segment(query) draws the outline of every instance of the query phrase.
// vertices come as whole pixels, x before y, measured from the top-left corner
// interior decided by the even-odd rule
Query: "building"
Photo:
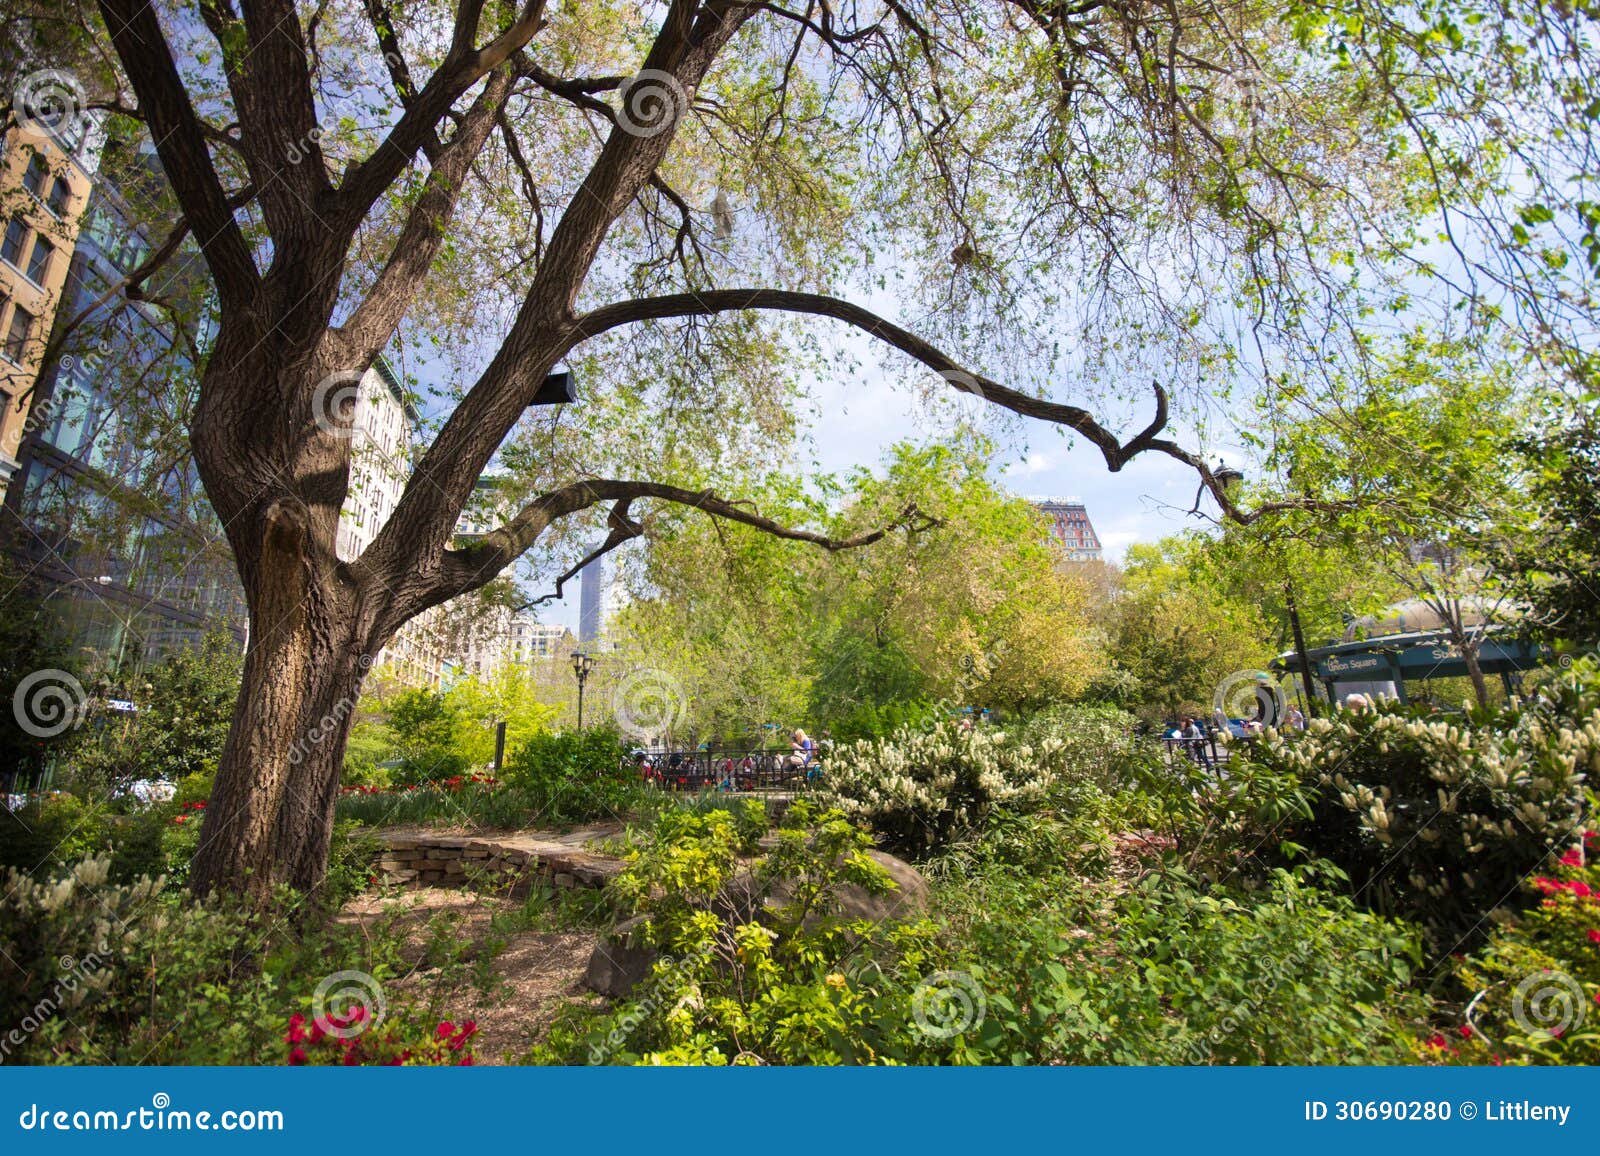
[[[1082,501],[1075,498],[1034,498],[1031,502],[1049,519],[1051,537],[1064,551],[1070,561],[1099,561],[1103,558],[1101,545]]]
[[[26,571],[55,588],[50,594],[77,645],[105,669],[127,675],[174,647],[194,645],[207,633],[225,629],[244,639],[245,605],[230,552],[187,451],[174,452],[174,432],[182,429],[199,378],[181,324],[204,330],[209,288],[192,241],[180,249],[160,270],[162,298],[181,307],[183,322],[149,302],[118,300],[116,288],[164,239],[150,224],[162,222],[168,189],[149,143],[118,138],[99,149],[94,182],[86,186],[60,161],[49,179],[71,176],[64,212],[75,205],[76,189],[88,188],[71,249],[53,244],[47,263],[63,267],[48,355],[36,365],[25,408],[9,403],[7,421],[23,421],[4,507],[4,544]],[[43,274],[35,258],[43,234],[28,234],[23,249],[9,248],[1,267],[15,255]],[[7,229],[15,238],[39,216],[15,212]],[[8,369],[28,371],[22,359],[12,359]],[[21,145],[7,163],[24,164]],[[11,318],[26,303],[7,301]],[[57,193],[38,178],[46,200]]]
[[[23,117],[0,141],[0,343],[0,500],[4,497],[19,465],[17,458],[27,432],[38,378],[50,336],[68,287],[69,268],[91,191],[98,150],[98,128],[90,118],[80,115],[47,122]]]
[[[594,558],[579,571],[580,585],[579,642],[586,644],[597,642],[603,634],[603,616],[604,558]]]
[[[411,474],[413,453],[420,417],[389,363],[380,357],[357,383],[353,413],[349,483],[336,534],[336,553],[342,561],[353,561],[369,546],[398,504]],[[441,687],[457,673],[459,665],[450,655],[443,607],[432,607],[406,624],[372,662],[405,685]]]
[[[564,657],[576,649],[577,641],[570,630],[563,626],[537,623],[530,615],[518,613],[511,621],[509,635],[510,657],[519,664],[526,665]]]

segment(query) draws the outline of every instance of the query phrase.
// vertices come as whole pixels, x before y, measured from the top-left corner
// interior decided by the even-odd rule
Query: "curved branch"
[[[655,499],[693,507],[713,516],[745,525],[782,539],[812,543],[832,552],[863,547],[879,540],[898,527],[917,532],[939,524],[909,502],[888,525],[843,538],[783,525],[744,504],[723,498],[708,490],[693,490],[664,483],[631,480],[589,479],[538,496],[501,527],[463,549],[446,551],[435,604],[476,588],[493,579],[528,549],[549,526],[559,519],[605,501],[617,502],[610,515],[611,534],[593,558],[645,532],[642,526],[627,516],[630,502],[640,499]]]
[[[755,309],[774,310],[829,317],[857,327],[944,375],[954,387],[1025,416],[1070,427],[1092,442],[1101,452],[1112,472],[1120,470],[1135,453],[1160,446],[1155,436],[1165,426],[1166,394],[1157,386],[1157,419],[1127,446],[1083,408],[1034,397],[967,371],[929,342],[859,305],[828,295],[769,289],[734,289],[675,294],[631,300],[598,308],[575,319],[567,337],[566,351],[606,330],[641,321]]]

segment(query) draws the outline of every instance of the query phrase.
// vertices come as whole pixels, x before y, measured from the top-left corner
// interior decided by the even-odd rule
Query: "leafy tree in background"
[[[1514,613],[1507,588],[1495,577],[1494,564],[1508,542],[1526,541],[1533,508],[1512,447],[1526,420],[1513,389],[1513,365],[1505,359],[1488,362],[1482,346],[1412,334],[1387,346],[1373,374],[1343,383],[1341,404],[1318,417],[1277,430],[1268,466],[1300,505],[1284,512],[1277,534],[1296,534],[1314,544],[1369,558],[1396,588],[1434,613],[1464,662],[1480,706],[1490,698],[1478,660],[1487,625],[1508,620]]]
[[[1508,543],[1497,559],[1497,569],[1511,596],[1527,608],[1529,624],[1544,637],[1590,647],[1600,642],[1600,422],[1591,410],[1553,405],[1546,418],[1548,432],[1516,442],[1529,483],[1528,495],[1533,508],[1533,522],[1524,536]],[[1583,401],[1590,406],[1597,400],[1592,395]]]
[[[0,589],[5,595],[0,601],[0,701],[0,786],[9,792],[34,786],[54,753],[64,750],[74,741],[71,730],[44,738],[22,724],[35,714],[16,706],[18,688],[24,680],[42,671],[59,671],[75,677],[84,675],[69,651],[59,620],[53,615],[47,593],[20,571],[4,553],[0,551]],[[56,718],[38,713],[37,720],[54,726]],[[86,705],[78,698],[76,707]]]
[[[237,642],[229,632],[209,633],[198,646],[170,651],[133,688],[134,713],[92,712],[67,763],[66,773],[78,781],[108,789],[136,779],[162,779],[175,782],[192,775],[213,774],[232,725],[242,663]]]

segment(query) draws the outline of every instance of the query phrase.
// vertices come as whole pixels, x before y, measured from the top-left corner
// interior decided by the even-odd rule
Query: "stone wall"
[[[589,852],[569,837],[562,841],[516,836],[458,836],[425,834],[386,835],[385,847],[375,863],[376,871],[385,883],[412,886],[463,886],[471,884],[523,894],[539,880],[555,888],[601,888],[626,865],[618,858]]]

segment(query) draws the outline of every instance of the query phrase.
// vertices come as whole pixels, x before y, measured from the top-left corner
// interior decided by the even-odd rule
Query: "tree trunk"
[[[191,888],[200,895],[219,889],[240,894],[252,905],[262,905],[279,883],[312,893],[325,877],[331,840],[333,811],[348,733],[371,649],[360,644],[362,620],[354,590],[331,574],[316,576],[307,562],[303,518],[277,504],[267,512],[267,543],[250,585],[251,635],[233,722],[219,764],[191,874]]]
[[[1463,638],[1458,644],[1479,706],[1487,706],[1489,702],[1489,689],[1478,659],[1479,640]]]

